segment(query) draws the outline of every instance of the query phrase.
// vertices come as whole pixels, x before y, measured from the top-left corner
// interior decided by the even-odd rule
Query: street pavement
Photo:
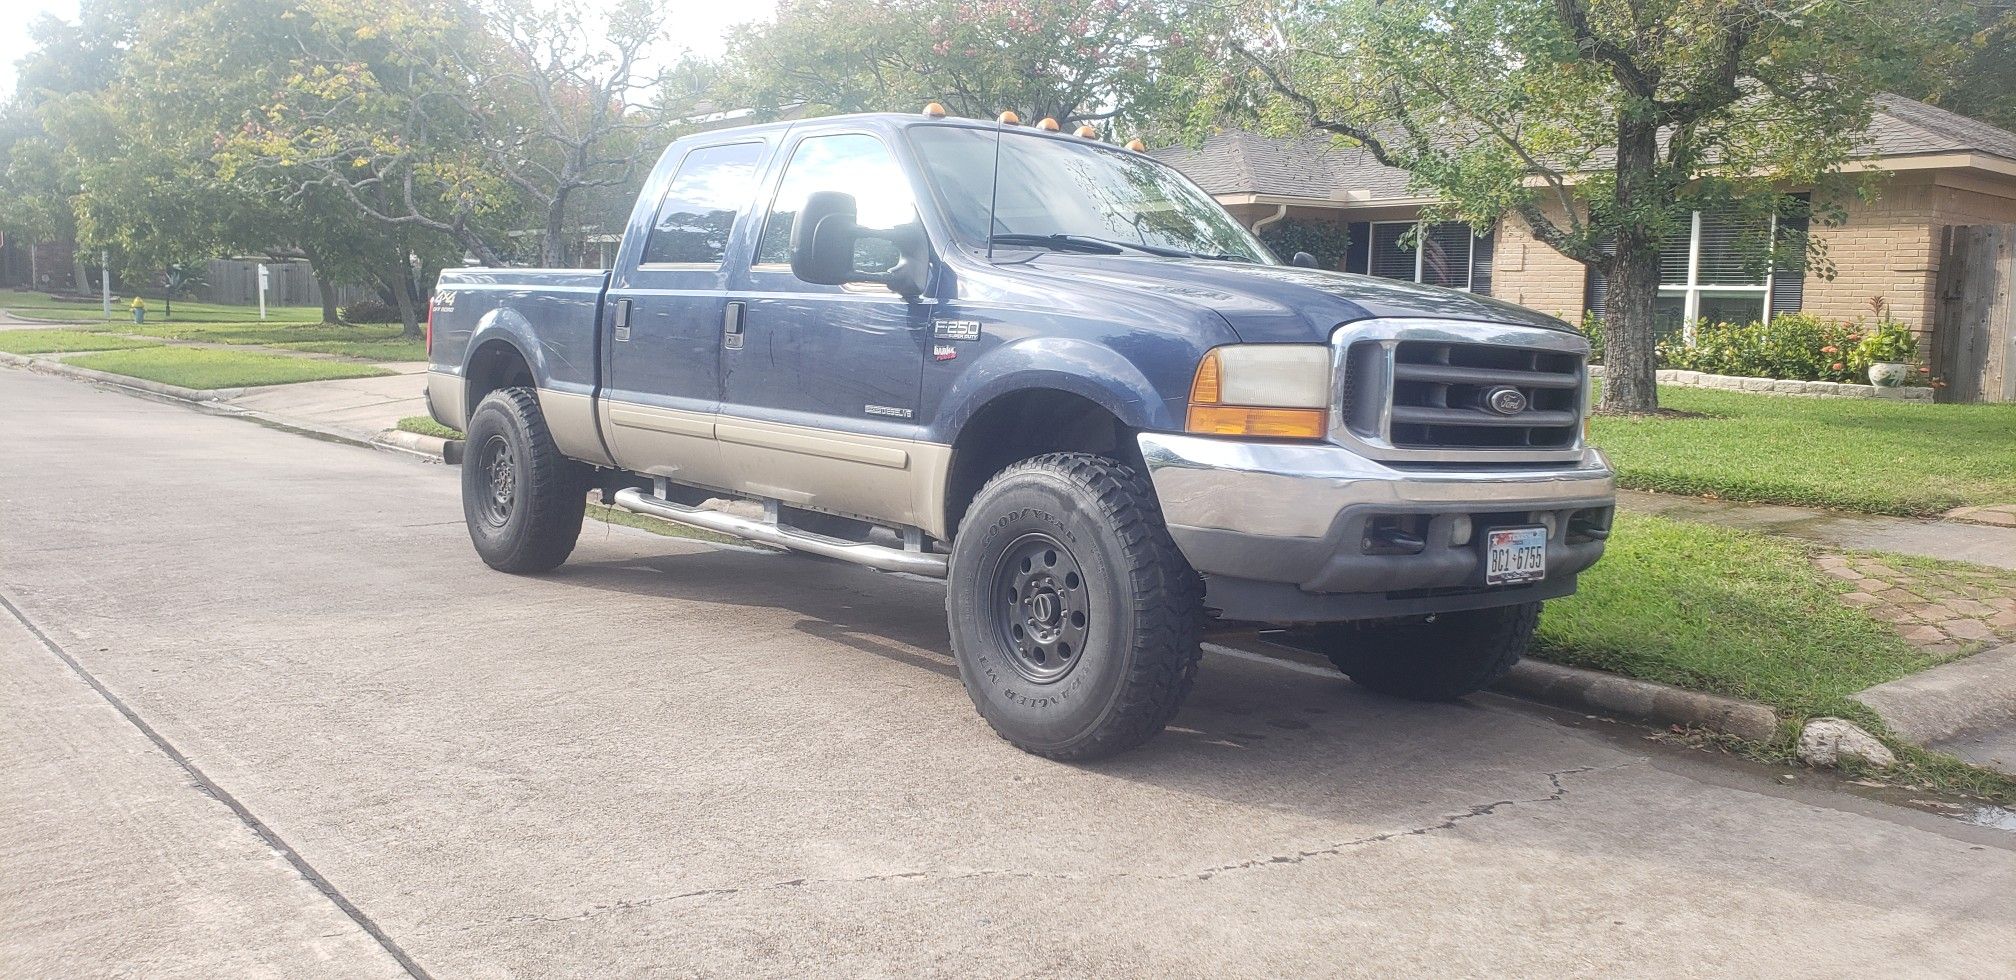
[[[2008,974],[2016,969],[2016,836],[1798,782],[1496,696],[1425,706],[1378,697],[1300,664],[1212,653],[1176,726],[1142,750],[1095,765],[1061,765],[1013,751],[974,715],[948,658],[939,584],[591,523],[571,563],[547,577],[508,577],[481,566],[463,533],[455,470],[21,371],[0,369],[0,976],[1059,975],[1063,976]]]

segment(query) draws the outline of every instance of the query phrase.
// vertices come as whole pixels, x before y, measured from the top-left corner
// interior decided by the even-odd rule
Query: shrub
[[[1350,241],[1347,227],[1342,224],[1284,220],[1270,224],[1257,235],[1265,245],[1284,261],[1290,260],[1297,251],[1306,251],[1313,255],[1322,269],[1342,269]]]
[[[377,300],[363,300],[340,309],[340,318],[345,322],[356,324],[401,322],[402,318],[397,308],[390,304]]]
[[[1695,330],[1695,342],[1690,346],[1677,336],[1659,344],[1659,361],[1669,367],[1717,374],[1792,380],[1813,380],[1866,383],[1866,361],[1857,362],[1858,345],[1865,339],[1854,324],[1824,321],[1806,314],[1783,314],[1766,324],[1701,323]]]
[[[1604,338],[1604,324],[1601,317],[1592,312],[1585,312],[1579,326],[1580,331],[1587,339],[1591,348],[1589,364],[1604,364],[1605,343]]]

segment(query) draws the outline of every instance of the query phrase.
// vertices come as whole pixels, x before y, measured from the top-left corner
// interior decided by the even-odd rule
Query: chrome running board
[[[947,556],[827,537],[781,524],[754,520],[719,511],[681,505],[647,494],[638,488],[626,488],[616,493],[613,504],[629,511],[774,546],[846,561],[889,572],[903,572],[944,579],[948,570]]]

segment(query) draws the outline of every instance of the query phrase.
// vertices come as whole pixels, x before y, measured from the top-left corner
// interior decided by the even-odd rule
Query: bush
[[[1591,348],[1589,364],[1604,364],[1605,343],[1604,338],[1604,323],[1602,318],[1593,312],[1585,312],[1579,327],[1580,331],[1589,342]]]
[[[1826,322],[1807,314],[1783,314],[1766,324],[1701,323],[1695,330],[1695,342],[1690,346],[1678,335],[1658,345],[1659,361],[1666,367],[1716,374],[1780,379],[1867,383],[1867,362],[1858,358],[1859,346],[1865,339],[1858,325],[1844,322]]]
[[[1283,261],[1289,261],[1297,251],[1306,251],[1313,255],[1322,269],[1342,269],[1350,242],[1347,226],[1342,224],[1306,222],[1283,220],[1266,227],[1256,236]]]
[[[377,300],[363,300],[342,308],[339,312],[342,321],[355,324],[376,323],[395,323],[402,322],[402,318],[396,306]]]

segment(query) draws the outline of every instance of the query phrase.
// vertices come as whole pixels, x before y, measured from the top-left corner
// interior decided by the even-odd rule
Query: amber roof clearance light
[[[927,104],[922,111],[922,114],[930,118],[944,118],[947,114],[946,110],[942,104],[934,101]]]
[[[997,122],[1003,125],[1019,125],[1020,121],[1019,116],[1011,110],[1004,110],[997,118]]]

